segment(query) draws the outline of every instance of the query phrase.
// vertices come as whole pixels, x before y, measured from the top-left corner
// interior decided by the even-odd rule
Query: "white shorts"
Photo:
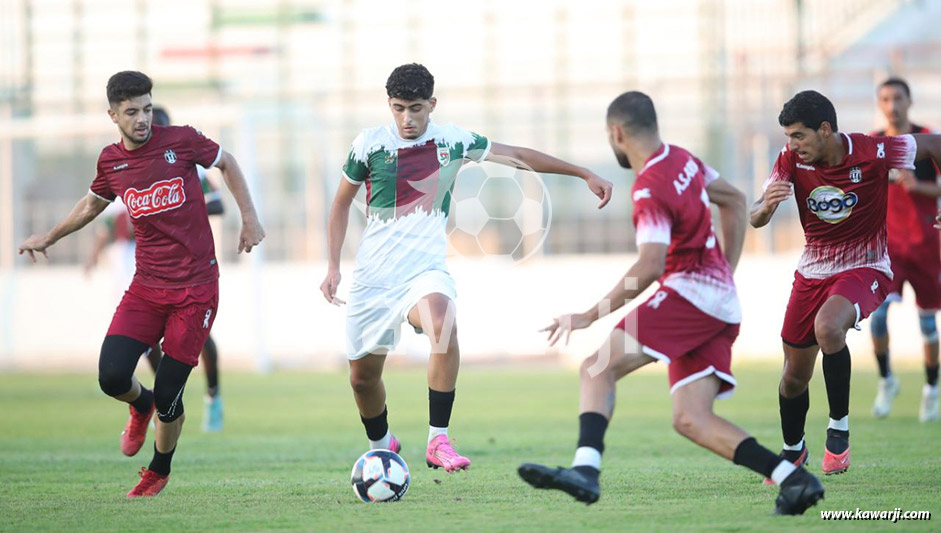
[[[363,286],[353,282],[347,308],[347,355],[349,360],[357,360],[371,353],[384,353],[394,349],[401,338],[401,324],[406,322],[409,311],[425,296],[435,293],[443,294],[453,300],[457,297],[454,280],[446,270],[431,270],[422,273],[400,286],[389,289]]]

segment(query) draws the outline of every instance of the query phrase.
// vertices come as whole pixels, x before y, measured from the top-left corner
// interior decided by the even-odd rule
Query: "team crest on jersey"
[[[450,148],[446,145],[437,145],[437,157],[438,161],[441,166],[447,166],[450,162]]]
[[[853,167],[849,173],[849,178],[852,183],[859,183],[862,179],[862,170],[858,167]]]
[[[143,216],[148,216],[175,209],[183,205],[186,200],[184,186],[184,181],[182,177],[177,177],[157,182],[143,190],[128,188],[124,195],[124,202],[131,217],[136,218]]]
[[[165,151],[164,156],[166,161],[170,164],[174,164],[177,160],[177,156],[173,150],[169,149]]]

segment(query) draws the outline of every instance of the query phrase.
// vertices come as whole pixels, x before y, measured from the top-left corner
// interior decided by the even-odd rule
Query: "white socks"
[[[447,437],[448,433],[448,427],[442,428],[435,427],[433,426],[429,426],[429,433],[428,440],[429,444],[436,436],[443,435]]]
[[[844,431],[849,431],[848,426],[848,415],[838,420],[831,419],[829,420],[828,429],[832,429]]]
[[[784,443],[783,448],[784,450],[791,451],[799,451],[803,449],[804,445],[804,439],[801,439],[801,441],[795,445],[789,445],[786,443]]]
[[[380,449],[389,449],[391,442],[391,433],[388,429],[385,435],[382,439],[377,441],[369,440],[370,448],[371,450]]]
[[[798,469],[792,462],[783,459],[773,471],[770,478],[778,485],[780,486],[783,481],[792,473]]]
[[[590,466],[600,471],[601,461],[601,454],[597,449],[587,446],[577,447],[572,465],[573,467],[580,466]]]

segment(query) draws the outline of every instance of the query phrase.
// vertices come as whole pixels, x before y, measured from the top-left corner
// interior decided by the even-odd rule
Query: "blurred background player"
[[[335,297],[340,280],[340,255],[348,224],[350,206],[361,185],[366,183],[367,224],[358,251],[347,313],[347,344],[351,384],[371,449],[401,450],[399,441],[390,433],[382,373],[387,352],[397,344],[402,321],[430,337],[432,348],[427,372],[429,389],[429,433],[425,456],[428,466],[453,471],[469,468],[470,460],[456,453],[447,435],[460,363],[455,306],[456,289],[446,264],[446,225],[455,178],[465,161],[521,162],[535,171],[569,175],[583,179],[590,190],[602,200],[599,209],[609,202],[612,185],[586,168],[579,167],[531,149],[492,143],[486,138],[453,125],[438,125],[429,119],[435,107],[434,78],[424,66],[412,63],[394,68],[385,85],[394,122],[362,131],[353,142],[328,219],[329,269],[321,289],[326,300],[336,305],[346,303]]]
[[[113,75],[107,83],[108,114],[120,131],[121,141],[104,147],[98,159],[97,174],[89,190],[64,220],[44,235],[32,235],[18,248],[35,262],[35,252],[44,253],[54,243],[88,224],[119,196],[123,198],[133,222],[137,239],[135,278],[118,307],[102,345],[99,363],[99,385],[106,394],[129,404],[129,419],[121,438],[122,453],[135,456],[144,443],[149,422],[156,410],[154,455],[148,467],[140,469],[140,480],[126,498],[151,497],[161,492],[168,482],[172,460],[185,418],[182,399],[185,384],[215,319],[218,302],[218,268],[206,209],[194,165],[218,166],[243,215],[238,250],[251,251],[264,237],[245,179],[233,156],[191,127],[152,126],[151,79],[141,72],[125,71]],[[157,368],[153,392],[143,387],[133,374],[141,354],[161,340],[165,355]]]
[[[795,195],[806,242],[797,269],[781,332],[785,361],[778,392],[784,447],[781,456],[801,465],[809,459],[803,433],[809,404],[809,385],[818,351],[823,351],[823,370],[829,405],[829,419],[822,469],[826,475],[844,473],[850,465],[849,426],[848,422],[851,367],[850,353],[846,343],[846,332],[868,316],[883,302],[893,279],[886,245],[886,212],[889,169],[913,169],[917,145],[910,135],[874,138],[859,133],[845,134],[838,131],[836,112],[830,100],[816,91],[801,91],[785,104],[777,119],[788,140],[751,211],[751,225],[758,228],[768,224],[781,202]]]
[[[200,355],[207,381],[205,404],[205,410],[202,427],[203,431],[212,432],[222,431],[223,426],[223,403],[220,390],[219,379],[218,352],[216,344],[211,334],[207,338]],[[196,168],[200,181],[213,234],[214,242],[218,244],[222,233],[222,217],[224,210],[220,191],[211,181],[208,170],[197,163]],[[167,111],[162,107],[156,106],[153,110],[153,124],[161,126],[168,126],[172,124]],[[159,353],[159,346],[154,346],[152,351]],[[151,353],[148,357],[152,359],[154,357]]]
[[[604,435],[615,406],[616,381],[657,359],[668,364],[675,428],[680,434],[716,454],[770,478],[781,487],[775,510],[777,514],[801,514],[823,496],[824,488],[812,474],[771,452],[740,428],[713,413],[714,400],[731,395],[736,383],[731,372],[731,349],[739,331],[742,314],[733,277],[744,244],[746,203],[744,194],[687,151],[661,141],[653,102],[646,94],[630,91],[611,102],[607,115],[608,136],[620,166],[638,169],[632,190],[633,214],[639,257],[615,287],[590,311],[558,317],[547,329],[551,345],[618,309],[659,281],[659,291],[621,320],[601,349],[581,364],[580,434],[572,468],[553,468],[531,463],[520,465],[519,476],[536,488],[561,490],[590,505],[600,498],[599,478]],[[718,205],[725,255],[714,234],[709,202]]]
[[[938,419],[938,388],[939,348],[936,314],[941,305],[941,240],[938,232],[933,226],[938,209],[938,198],[941,194],[937,168],[931,159],[916,162],[914,172],[907,170],[893,171],[890,175],[887,218],[888,240],[888,251],[894,276],[886,300],[869,318],[874,350],[879,367],[880,378],[872,412],[875,417],[884,418],[890,413],[893,401],[900,391],[900,382],[891,372],[887,315],[889,305],[894,301],[901,301],[903,284],[907,282],[915,292],[920,328],[922,334],[926,383],[923,387],[919,418],[922,422]],[[912,103],[910,88],[906,81],[899,78],[890,78],[880,85],[877,93],[878,107],[886,121],[886,129],[874,132],[875,136],[931,133],[928,128],[910,122],[908,113]]]

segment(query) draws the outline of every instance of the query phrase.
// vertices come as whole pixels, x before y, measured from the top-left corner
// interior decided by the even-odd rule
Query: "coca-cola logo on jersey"
[[[139,190],[132,188],[127,189],[124,195],[124,201],[131,217],[136,218],[147,216],[179,208],[185,201],[184,181],[182,177],[177,177],[169,180],[158,181],[145,190]]]

